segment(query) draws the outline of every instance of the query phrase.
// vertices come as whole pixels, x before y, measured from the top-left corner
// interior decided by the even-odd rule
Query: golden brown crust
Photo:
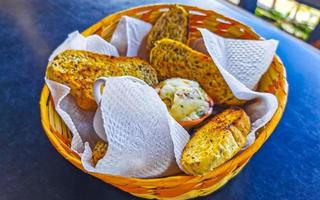
[[[109,144],[101,140],[97,142],[92,152],[92,161],[94,165],[95,166],[100,159],[103,158],[107,151],[108,145]]]
[[[155,47],[151,50],[150,57],[150,62],[157,72],[159,79],[165,79],[173,77],[178,77],[197,81],[213,100],[215,104],[235,106],[242,105],[246,102],[244,101],[238,100],[233,94],[216,66],[210,57],[206,55],[191,49],[191,48],[184,44],[180,42],[169,39],[163,39],[156,42]]]
[[[141,79],[150,85],[154,85],[158,83],[156,72],[149,63],[139,58],[115,57],[85,51],[75,50],[66,50],[55,57],[53,61],[48,64],[46,75],[48,79],[67,85],[71,88],[71,93],[75,98],[77,103],[82,109],[89,110],[95,110],[97,106],[93,96],[93,84],[96,79],[100,77],[117,76],[130,75]]]
[[[181,163],[184,169],[188,174],[197,175],[201,175],[206,173],[219,166],[234,156],[245,144],[247,135],[251,128],[250,119],[243,109],[239,108],[229,108],[213,118],[206,124],[197,130],[184,149],[182,154]]]
[[[189,25],[188,14],[183,7],[179,6],[180,5],[175,5],[168,11],[163,13],[153,26],[147,38],[147,52],[151,52],[150,51],[153,47],[155,42],[161,39],[165,38],[169,38],[187,44],[188,40],[189,29]]]

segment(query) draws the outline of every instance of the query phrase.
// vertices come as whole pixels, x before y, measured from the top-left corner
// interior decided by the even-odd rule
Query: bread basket
[[[89,174],[124,191],[136,196],[151,199],[184,199],[207,195],[215,191],[225,184],[232,178],[240,172],[241,170],[269,137],[279,122],[284,111],[287,99],[288,91],[285,68],[279,58],[275,57],[267,72],[263,76],[258,85],[258,91],[273,93],[278,98],[279,106],[275,114],[269,123],[258,131],[258,136],[255,142],[247,149],[211,172],[202,176],[177,175],[163,178],[149,179],[130,178],[117,176],[94,173]],[[202,27],[224,37],[246,39],[260,39],[260,36],[248,27],[232,19],[226,17],[211,10],[206,10],[191,6],[182,5],[190,14],[190,29],[189,36],[191,40],[199,38],[200,34],[197,30],[198,27]],[[41,119],[43,127],[50,141],[60,154],[78,168],[87,173],[82,166],[79,156],[69,149],[68,138],[72,137],[71,133],[55,111],[48,87],[44,85],[41,95],[40,103]],[[156,5],[145,5],[118,12],[107,17],[85,30],[82,34],[85,36],[97,34],[109,41],[120,19],[124,15],[138,18],[147,22],[154,23],[161,13],[169,9],[173,4],[158,4]]]

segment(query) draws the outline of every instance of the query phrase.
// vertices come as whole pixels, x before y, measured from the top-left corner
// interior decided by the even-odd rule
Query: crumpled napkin
[[[265,125],[271,118],[275,112],[278,106],[277,101],[274,95],[265,93],[261,93],[251,90],[256,84],[267,69],[272,60],[276,47],[276,41],[245,41],[225,39],[214,34],[205,29],[199,29],[203,38],[203,42],[193,47],[197,50],[205,49],[216,64],[235,96],[240,99],[257,99],[245,108],[251,119],[252,123],[252,130],[248,137],[248,142],[246,147],[252,143],[255,139],[255,131]],[[96,167],[93,167],[91,161],[91,150],[98,137],[93,128],[93,113],[83,111],[76,106],[72,96],[68,95],[70,90],[68,87],[50,80],[45,80],[48,86],[55,102],[55,107],[58,113],[65,122],[73,134],[71,148],[80,155],[84,168],[89,171],[115,174],[125,176],[150,177],[167,175],[176,172],[176,165],[169,165],[157,171],[144,176],[143,173],[131,171],[125,171],[126,166],[116,163],[121,161],[122,157],[113,160],[107,156],[110,154],[107,152],[104,158],[99,161]],[[68,39],[57,48],[50,57],[49,62],[56,55],[66,49],[86,50],[115,56],[119,55],[117,48],[119,49],[120,55],[136,56],[139,52],[140,45],[145,37],[148,33],[151,27],[148,23],[128,17],[123,17],[117,27],[110,44],[98,36],[91,36],[86,38],[76,32],[69,35]],[[173,150],[178,166],[182,169],[179,163],[184,146],[190,138],[184,134],[171,134],[171,139],[174,147],[168,155],[172,161]],[[174,132],[183,132],[174,120],[170,120],[169,127],[174,127]],[[265,57],[261,58],[249,59],[257,52]],[[108,167],[115,166],[123,171],[120,172]],[[248,55],[243,53],[249,52],[252,54]],[[246,42],[250,43],[247,48]],[[250,77],[247,77],[249,71]],[[128,169],[133,166],[128,166]]]
[[[123,16],[120,20],[112,36],[110,43],[112,44],[118,49],[120,56],[134,57],[138,55],[139,48],[144,39],[152,28],[152,25],[148,23],[138,19],[126,16]]]
[[[224,38],[213,33],[203,28],[198,29],[201,33],[203,37],[194,41],[190,44],[191,48],[210,55],[219,69],[222,68],[229,73],[235,78],[249,89],[254,89],[258,83],[262,76],[267,70],[271,63],[275,53],[278,43],[278,41],[272,39],[270,40],[242,40],[236,39]]]
[[[123,76],[121,77],[111,77],[107,78],[103,77],[99,78],[95,83],[94,89],[95,97],[99,107],[96,114],[103,119],[94,125],[102,128],[105,135],[101,135],[108,143],[108,149],[106,154],[101,160],[100,159],[94,169],[91,165],[91,150],[87,145],[83,155],[89,160],[83,160],[84,167],[94,172],[105,173],[133,177],[139,177],[143,178],[165,176],[175,174],[180,171],[174,154],[174,148],[183,148],[189,139],[189,135],[187,131],[171,117],[165,105],[159,97],[155,89],[151,87],[141,80],[130,76]],[[100,92],[101,85],[105,85],[102,95]],[[182,137],[184,140],[172,140],[177,137]],[[178,143],[172,141],[179,141]]]

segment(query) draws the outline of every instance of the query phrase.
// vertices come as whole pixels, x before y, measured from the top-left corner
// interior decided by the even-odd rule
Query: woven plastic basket
[[[180,175],[162,178],[150,179],[129,178],[117,176],[94,173],[89,173],[105,182],[113,185],[133,195],[145,198],[172,199],[187,199],[210,194],[221,187],[237,174],[246,164],[268,138],[276,127],[284,111],[287,99],[288,88],[285,69],[279,58],[275,57],[269,68],[260,81],[258,87],[258,91],[273,93],[278,98],[279,106],[271,121],[264,127],[259,130],[257,139],[250,147],[230,160],[206,175],[198,176]],[[237,21],[226,17],[211,10],[206,10],[195,7],[182,5],[190,14],[190,39],[192,40],[201,37],[196,28],[203,27],[211,31],[224,37],[247,39],[261,39],[253,30]],[[69,142],[72,135],[54,109],[52,99],[48,87],[44,85],[41,95],[40,104],[42,125],[50,141],[60,154],[68,160],[74,165],[87,173],[82,166],[79,156],[70,150],[70,146]],[[172,4],[159,4],[155,5],[147,5],[126,10],[108,16],[81,33],[85,36],[97,34],[109,41],[120,18],[125,15],[135,17],[151,23],[153,23],[159,18],[160,14],[172,6]]]

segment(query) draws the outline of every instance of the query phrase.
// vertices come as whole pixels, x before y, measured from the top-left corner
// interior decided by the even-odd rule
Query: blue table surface
[[[83,30],[105,16],[123,9],[143,4],[161,2],[153,0],[134,1],[124,0],[49,0],[45,1],[37,0],[1,0],[0,5],[0,181],[0,200],[41,199],[55,200],[92,199],[138,199],[80,171],[59,155],[49,142],[41,127],[38,102],[41,89],[44,82],[43,78],[49,54],[66,38],[67,34],[75,30]],[[272,199],[301,199],[316,200],[320,198],[320,77],[320,56],[319,51],[290,36],[278,30],[271,25],[235,7],[219,1],[207,0],[198,1],[194,0],[186,0],[184,3],[212,9],[239,20],[251,26],[265,38],[273,38],[281,41],[277,51],[286,66],[289,85],[289,97],[286,110],[281,121],[273,134],[240,174],[218,191],[213,194],[201,199],[226,199],[230,200],[255,199],[267,200]]]

